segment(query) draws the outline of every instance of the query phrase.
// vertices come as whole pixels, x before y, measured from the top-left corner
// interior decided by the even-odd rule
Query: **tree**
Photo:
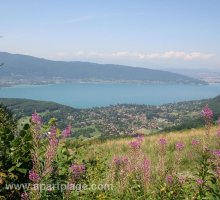
[[[31,137],[29,129],[29,125],[25,125],[23,129],[20,131],[17,130],[17,123],[12,114],[6,107],[0,104],[0,199],[20,199],[21,190],[17,190],[15,189],[11,190],[7,190],[5,186],[11,183],[26,183],[28,179],[28,171],[31,167],[32,163],[31,162],[30,152],[31,146]]]

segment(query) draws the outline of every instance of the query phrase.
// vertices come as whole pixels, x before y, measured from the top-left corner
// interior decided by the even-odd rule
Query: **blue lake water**
[[[9,98],[25,98],[39,100],[43,100],[52,101],[66,105],[78,108],[89,108],[99,106],[105,106],[124,103],[159,105],[166,103],[171,103],[181,101],[192,100],[196,100],[215,97],[220,94],[220,84],[212,85],[176,85],[160,84],[162,85],[154,84],[121,84],[117,83],[113,84],[91,83],[67,83],[65,84],[43,85],[31,85],[17,86],[4,88],[0,88],[0,97]]]

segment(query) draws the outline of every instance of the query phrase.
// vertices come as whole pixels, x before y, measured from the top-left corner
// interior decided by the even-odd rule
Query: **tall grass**
[[[60,191],[53,188],[47,191],[34,190],[33,187],[21,195],[23,199],[45,199],[49,198],[58,199],[121,199],[176,199],[220,199],[220,120],[217,126],[213,126],[212,118],[213,114],[212,110],[207,106],[202,110],[202,116],[204,119],[205,127],[203,128],[177,132],[164,133],[148,136],[139,135],[132,138],[125,138],[94,143],[66,138],[71,135],[69,126],[62,132],[53,126],[46,129],[50,131],[46,138],[42,137],[41,130],[45,131],[41,124],[41,120],[39,116],[35,114],[32,117],[32,124],[33,148],[32,153],[33,167],[29,172],[29,178],[31,183],[58,183],[84,184],[90,189],[92,185],[105,184],[112,185],[111,189],[101,188],[103,189],[73,190],[67,187],[65,191]]]

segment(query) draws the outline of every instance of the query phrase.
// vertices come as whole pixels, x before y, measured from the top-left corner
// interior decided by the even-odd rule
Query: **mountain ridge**
[[[175,73],[165,71],[161,70],[155,70],[147,68],[135,67],[122,65],[108,64],[101,64],[88,62],[78,61],[55,61],[37,57],[19,54],[12,54],[5,52],[0,52],[0,61],[5,63],[1,70],[0,77],[2,80],[0,83],[1,86],[3,83],[20,84],[24,84],[31,83],[35,84],[42,83],[53,83],[82,81],[91,82],[127,82],[150,83],[173,83],[196,84],[206,84],[206,82],[200,80]]]

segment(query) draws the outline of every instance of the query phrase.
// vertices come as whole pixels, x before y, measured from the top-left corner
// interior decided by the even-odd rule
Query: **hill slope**
[[[181,102],[172,104],[167,104],[160,106],[126,104],[95,108],[87,109],[77,109],[51,102],[22,99],[14,99],[0,98],[0,103],[6,105],[16,116],[18,120],[19,118],[28,119],[35,110],[43,116],[44,121],[47,121],[54,116],[57,119],[59,127],[65,127],[68,122],[67,118],[72,115],[73,121],[73,125],[76,131],[76,135],[92,136],[96,133],[102,134],[103,137],[109,137],[123,135],[130,135],[136,133],[145,133],[147,134],[164,130],[168,131],[173,130],[179,130],[201,126],[203,123],[200,113],[203,107],[207,104],[214,110],[215,116],[215,121],[219,115],[220,117],[220,96],[217,96],[216,98],[196,101]]]
[[[124,200],[131,199],[138,199],[142,200],[149,199],[156,200],[161,199],[203,199],[198,194],[201,194],[201,186],[197,183],[201,180],[205,183],[207,187],[203,187],[203,191],[206,190],[209,192],[203,192],[204,199],[218,199],[220,192],[220,187],[218,174],[216,173],[219,162],[219,139],[216,133],[218,127],[212,127],[209,131],[209,135],[206,139],[205,145],[208,151],[204,153],[204,140],[205,128],[188,130],[186,131],[165,133],[142,137],[132,137],[120,138],[102,141],[98,140],[84,140],[77,150],[81,153],[77,158],[77,162],[82,162],[87,164],[86,166],[90,173],[88,180],[113,184],[113,190],[106,195],[107,191],[104,193],[108,199],[120,199]],[[69,140],[69,149],[74,150],[74,146],[79,145],[76,140]],[[215,158],[213,154],[217,155]],[[145,189],[138,189],[146,187]],[[208,188],[214,188],[213,190]],[[214,180],[213,182],[209,180]]]
[[[146,83],[150,82],[163,83],[186,83],[201,84],[205,84],[205,82],[192,78],[182,75],[165,71],[155,70],[144,68],[132,67],[119,65],[107,64],[99,64],[86,62],[82,62],[74,61],[76,62],[53,61],[34,57],[30,56],[0,52],[0,61],[5,63],[4,67],[1,70],[0,77],[2,80],[2,85],[11,82],[11,84],[38,83],[64,82],[79,81],[107,81],[130,82],[141,82]]]

